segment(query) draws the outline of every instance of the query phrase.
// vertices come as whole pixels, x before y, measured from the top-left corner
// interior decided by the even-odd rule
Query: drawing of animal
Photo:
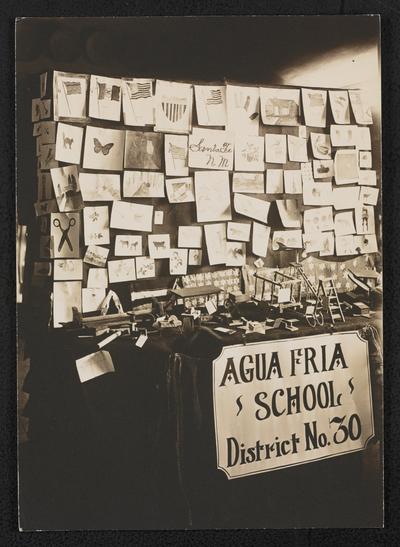
[[[68,148],[70,151],[74,140],[74,139],[67,136],[63,133],[63,145],[64,149],[66,149]]]
[[[132,250],[133,248],[135,251],[138,245],[138,241],[130,242],[132,241],[126,240],[121,240],[120,243],[122,249],[128,249]]]
[[[153,263],[151,262],[152,263],[148,262],[150,263],[144,264],[142,265],[139,270],[140,275],[144,277],[145,276],[153,271]]]
[[[165,241],[154,241],[153,243],[155,250],[164,249],[166,249]]]
[[[102,152],[103,155],[108,155],[111,149],[114,145],[114,143],[109,143],[103,146],[97,138],[93,138],[94,146],[94,151],[96,154]]]

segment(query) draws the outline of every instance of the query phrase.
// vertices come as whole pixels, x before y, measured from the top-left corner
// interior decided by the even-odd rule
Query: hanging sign
[[[229,479],[237,478],[320,460],[364,449],[374,433],[368,350],[368,343],[354,331],[308,337],[224,347],[222,353],[213,363],[213,391],[217,460],[217,467],[225,472]]]

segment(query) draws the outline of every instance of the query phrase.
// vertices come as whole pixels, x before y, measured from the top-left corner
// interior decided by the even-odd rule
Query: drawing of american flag
[[[210,97],[206,99],[206,104],[209,105],[216,105],[223,104],[222,95],[221,89],[218,89],[214,90],[210,90]]]
[[[141,98],[148,98],[152,96],[151,89],[151,82],[147,82],[143,83],[138,82],[134,84],[128,84],[130,89],[130,98],[131,100],[135,100]]]
[[[172,156],[173,159],[185,160],[186,158],[186,152],[185,148],[169,143],[169,152]]]
[[[64,81],[63,83],[65,87],[66,93],[68,95],[77,94],[81,94],[81,83],[76,81]]]

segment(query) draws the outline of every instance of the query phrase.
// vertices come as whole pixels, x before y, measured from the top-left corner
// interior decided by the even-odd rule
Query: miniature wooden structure
[[[273,308],[279,309],[280,312],[287,308],[295,308],[301,306],[301,280],[286,274],[279,271],[274,271],[272,279],[262,273],[254,272],[255,284],[253,300],[260,302],[265,302]]]

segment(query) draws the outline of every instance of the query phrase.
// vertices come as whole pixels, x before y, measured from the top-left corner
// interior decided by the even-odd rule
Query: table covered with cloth
[[[115,371],[80,384],[75,360],[96,350],[92,342],[66,336],[61,332],[53,332],[32,344],[30,370],[23,389],[30,395],[25,411],[30,423],[29,440],[20,447],[21,520],[24,528],[65,529],[118,529],[270,527],[347,526],[368,522],[373,526],[379,521],[379,500],[370,502],[380,488],[381,391],[380,385],[382,357],[376,331],[368,318],[346,318],[346,323],[314,328],[303,326],[297,331],[270,330],[265,334],[247,334],[219,335],[202,326],[187,336],[172,328],[151,336],[140,349],[130,337],[120,337],[104,348],[111,355]],[[371,376],[375,422],[375,436],[365,451],[230,481],[223,472],[217,469],[213,412],[212,361],[220,354],[223,345],[272,340],[358,329],[369,342]]]

